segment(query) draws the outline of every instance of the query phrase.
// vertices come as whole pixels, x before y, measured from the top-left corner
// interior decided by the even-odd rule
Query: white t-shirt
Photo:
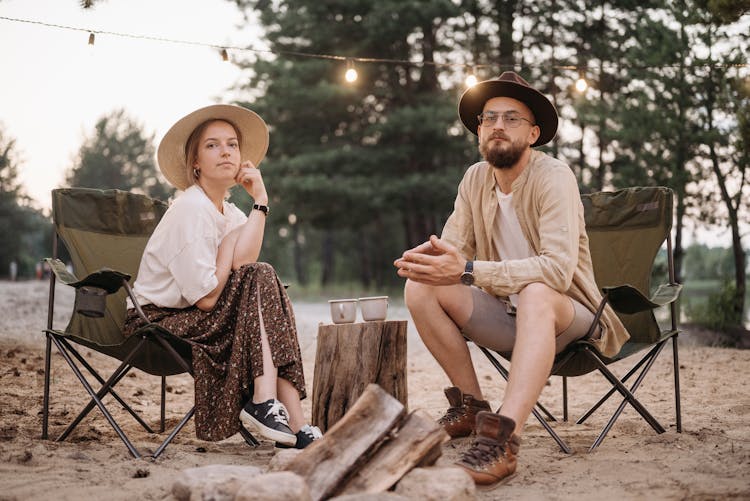
[[[224,237],[235,228],[245,223],[247,216],[233,204],[223,201],[224,214],[220,213],[198,185],[192,185],[174,200],[155,229],[147,244],[141,260],[134,289],[137,299],[142,305],[149,304],[170,308],[185,308],[194,304],[217,286],[216,261],[219,245]]]
[[[503,260],[526,259],[535,255],[532,250],[521,229],[520,224],[512,204],[512,200],[513,194],[504,194],[496,185],[495,190],[498,201],[498,207],[495,222],[495,230],[493,234],[493,241],[496,249],[501,259]],[[509,298],[513,305],[517,307],[518,301],[518,294],[512,294]]]

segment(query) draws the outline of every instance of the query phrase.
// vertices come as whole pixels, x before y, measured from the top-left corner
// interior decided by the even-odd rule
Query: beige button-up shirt
[[[460,184],[453,211],[443,229],[442,238],[457,247],[465,258],[474,261],[475,284],[491,294],[505,297],[519,292],[529,283],[540,282],[578,301],[592,312],[596,311],[602,296],[595,282],[585,225],[584,212],[575,176],[566,164],[534,149],[527,166],[512,185],[513,205],[522,230],[535,256],[527,259],[502,261],[497,253],[492,236],[497,208],[497,199],[494,192],[495,182],[492,167],[485,162],[476,163],[469,168]],[[604,356],[613,357],[630,336],[611,307],[606,306],[600,323],[602,334],[596,345]]]

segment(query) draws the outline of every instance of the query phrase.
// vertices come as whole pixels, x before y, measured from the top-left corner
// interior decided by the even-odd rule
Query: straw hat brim
[[[543,94],[531,87],[514,82],[494,79],[483,81],[468,89],[464,92],[459,102],[459,116],[465,127],[476,136],[479,124],[477,116],[482,113],[486,101],[495,97],[509,97],[522,102],[528,106],[534,116],[536,123],[540,128],[540,136],[531,146],[541,146],[552,140],[557,132],[558,124],[558,115],[554,106]]]
[[[249,160],[257,167],[265,156],[268,148],[269,138],[268,127],[261,117],[254,112],[246,108],[234,105],[218,104],[198,109],[178,120],[167,132],[158,147],[157,158],[159,168],[169,183],[179,190],[185,190],[189,185],[185,154],[186,143],[190,135],[199,125],[208,120],[226,120],[235,125],[240,131],[242,138],[240,146],[241,161]]]

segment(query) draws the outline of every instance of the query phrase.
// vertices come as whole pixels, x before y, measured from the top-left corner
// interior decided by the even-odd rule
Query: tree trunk
[[[738,219],[738,211],[732,202],[732,199],[726,187],[726,178],[720,169],[718,156],[716,152],[715,146],[712,142],[709,147],[713,171],[717,179],[719,186],[722,200],[726,207],[729,219],[729,223],[732,234],[732,246],[734,259],[735,275],[735,294],[732,303],[732,309],[736,320],[742,325],[744,318],[744,303],[746,288],[745,261],[746,257],[742,245]]]
[[[321,285],[325,286],[333,282],[334,277],[335,255],[333,230],[324,230],[322,242],[322,247],[321,258],[322,262],[321,279]]]
[[[518,3],[518,0],[496,0],[495,7],[496,21],[498,25],[499,45],[499,62],[503,71],[514,69],[515,61],[514,52],[515,54],[515,43],[513,39],[513,24]]]
[[[292,225],[293,257],[294,268],[298,283],[303,286],[307,284],[307,275],[303,260],[303,255],[302,246],[300,242],[299,227],[298,223],[297,224]]]

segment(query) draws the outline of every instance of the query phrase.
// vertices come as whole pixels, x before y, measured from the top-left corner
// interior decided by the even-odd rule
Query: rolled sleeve
[[[218,284],[218,280],[216,276],[216,250],[217,246],[214,238],[204,237],[193,241],[184,246],[167,265],[180,291],[181,296],[192,305],[215,289]]]

